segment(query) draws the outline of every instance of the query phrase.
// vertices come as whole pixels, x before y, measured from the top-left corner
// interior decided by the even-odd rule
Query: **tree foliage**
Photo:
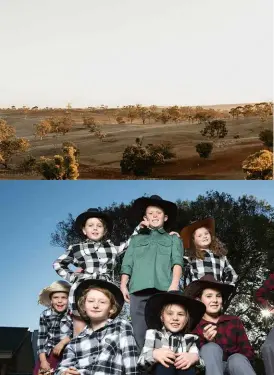
[[[243,161],[242,166],[243,171],[246,173],[246,180],[273,180],[273,152],[266,150],[261,150],[249,156]]]
[[[212,120],[214,121],[209,121],[208,123],[201,132],[202,136],[215,139],[220,138],[224,138],[227,134],[228,132],[226,126],[226,121],[222,120]]]
[[[211,153],[213,148],[213,144],[208,142],[201,142],[196,145],[196,151],[202,159],[203,158],[207,158],[209,157]]]
[[[259,134],[259,138],[263,143],[266,147],[273,147],[273,130],[269,129],[263,129]]]

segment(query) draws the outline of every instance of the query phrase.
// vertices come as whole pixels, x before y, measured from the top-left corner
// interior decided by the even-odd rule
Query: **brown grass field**
[[[273,129],[272,117],[262,123],[258,117],[240,118],[238,120],[226,119],[228,134],[222,141],[218,141],[209,159],[201,159],[196,152],[195,145],[199,142],[207,140],[201,136],[200,131],[205,125],[186,122],[164,124],[151,122],[143,125],[140,119],[136,120],[132,124],[128,123],[120,125],[114,124],[114,120],[104,114],[98,115],[91,114],[102,127],[102,131],[106,133],[106,137],[102,142],[82,126],[82,111],[72,111],[72,115],[75,122],[73,129],[67,134],[54,137],[51,133],[41,140],[34,137],[34,124],[47,117],[54,115],[60,115],[65,113],[35,112],[30,112],[26,115],[10,111],[0,111],[0,117],[6,120],[8,124],[16,127],[16,136],[28,138],[31,145],[30,153],[35,157],[45,156],[49,157],[59,153],[62,143],[66,141],[74,142],[80,150],[80,179],[132,179],[134,176],[123,176],[120,171],[120,162],[125,147],[134,143],[137,137],[143,137],[143,144],[154,143],[159,143],[163,141],[170,141],[174,145],[175,159],[167,161],[165,165],[154,167],[152,179],[244,179],[245,176],[241,168],[242,161],[249,155],[264,148],[258,137],[259,132],[264,128]],[[6,170],[0,167],[0,179],[42,179],[37,175],[24,175],[13,168]],[[227,110],[234,105],[211,106],[211,108]],[[12,160],[13,165],[18,164],[22,158],[18,156]],[[239,139],[232,138],[236,135],[240,135]]]

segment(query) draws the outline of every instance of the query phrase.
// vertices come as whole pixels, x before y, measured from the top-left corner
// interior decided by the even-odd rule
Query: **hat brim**
[[[106,224],[108,232],[111,233],[113,228],[113,222],[111,218],[108,214],[101,212],[91,212],[87,211],[82,213],[76,218],[75,223],[75,230],[79,233],[77,234],[83,235],[83,233],[82,229],[85,225],[86,221],[90,218],[98,218],[103,220]]]
[[[163,293],[158,293],[154,295],[147,301],[145,309],[145,318],[148,329],[155,329],[159,330],[162,328],[163,324],[161,320],[161,312],[163,307],[168,304],[178,304],[182,305],[186,308],[189,313],[190,323],[190,331],[192,331],[200,321],[204,314],[206,309],[204,304],[194,299],[187,296],[181,295],[176,294],[171,292],[165,292]]]
[[[213,236],[215,236],[215,219],[210,217],[203,220],[196,221],[193,223],[183,228],[180,233],[180,236],[183,241],[184,247],[185,249],[189,249],[191,246],[191,241],[193,233],[199,228],[203,227],[208,228]]]
[[[148,206],[153,206],[160,207],[168,217],[167,221],[165,222],[165,226],[169,226],[170,225],[176,220],[177,212],[177,207],[175,203],[165,200],[161,199],[157,199],[147,197],[143,197],[136,199],[133,204],[131,211],[133,216],[136,219],[140,221],[142,220]]]
[[[229,297],[235,288],[233,285],[216,281],[200,280],[202,279],[191,282],[185,289],[184,292],[185,296],[186,295],[193,298],[197,298],[202,292],[203,290],[208,289],[215,289],[220,291],[222,295],[223,299],[223,305],[227,301]]]
[[[38,303],[44,306],[49,307],[51,306],[51,295],[54,293],[60,293],[60,292],[69,294],[70,286],[70,284],[65,281],[61,281],[59,283],[61,284],[57,285],[57,283],[54,287],[50,286],[47,287],[43,289],[42,290],[39,294],[38,301]]]
[[[124,298],[122,293],[120,289],[114,284],[110,282],[104,280],[94,279],[88,279],[81,281],[77,287],[74,292],[75,296],[75,302],[78,310],[80,314],[82,314],[81,313],[78,307],[78,301],[79,299],[83,294],[86,289],[90,287],[96,287],[108,290],[110,292],[111,292],[115,299],[117,306],[117,310],[116,314],[112,316],[113,319],[119,315],[123,307],[124,303]]]

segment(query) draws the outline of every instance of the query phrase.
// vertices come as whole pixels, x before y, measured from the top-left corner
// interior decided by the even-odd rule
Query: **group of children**
[[[124,374],[135,375],[151,373],[155,375],[175,374],[194,375],[199,367],[205,367],[206,375],[255,375],[252,365],[254,353],[239,317],[222,314],[222,307],[234,291],[237,275],[227,258],[225,246],[215,237],[215,224],[212,218],[192,223],[179,233],[168,231],[176,219],[177,205],[155,195],[134,200],[131,215],[140,223],[127,241],[117,246],[108,239],[113,227],[110,216],[95,209],[90,209],[78,216],[75,222],[75,230],[86,238],[78,244],[72,246],[52,264],[57,273],[67,281],[56,281],[40,293],[39,302],[49,308],[41,314],[38,341],[39,359],[33,375],[55,371],[55,375],[112,375]],[[120,254],[124,254],[121,270],[120,284],[114,279],[114,270]],[[125,301],[130,303],[130,322],[119,317]],[[70,264],[80,268],[77,272],[70,270]]]

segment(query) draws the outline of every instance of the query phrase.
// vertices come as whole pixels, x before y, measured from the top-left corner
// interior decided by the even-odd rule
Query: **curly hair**
[[[82,295],[79,299],[77,303],[79,311],[80,314],[85,321],[89,321],[90,319],[87,315],[85,309],[85,304],[87,296],[88,293],[92,290],[96,290],[102,293],[109,299],[110,303],[110,308],[112,312],[109,316],[109,318],[116,314],[118,310],[118,306],[116,301],[113,295],[109,290],[102,288],[94,286],[92,286],[84,290],[84,291]]]
[[[223,256],[227,255],[228,250],[226,249],[225,245],[221,242],[219,238],[213,235],[211,231],[208,227],[203,227],[201,228],[206,228],[209,232],[211,236],[211,240],[210,249],[215,255],[219,256]],[[193,259],[199,259],[203,260],[205,256],[205,252],[197,248],[194,243],[194,236],[196,231],[195,230],[192,234],[191,241],[191,245],[189,249],[186,249],[186,256]]]

